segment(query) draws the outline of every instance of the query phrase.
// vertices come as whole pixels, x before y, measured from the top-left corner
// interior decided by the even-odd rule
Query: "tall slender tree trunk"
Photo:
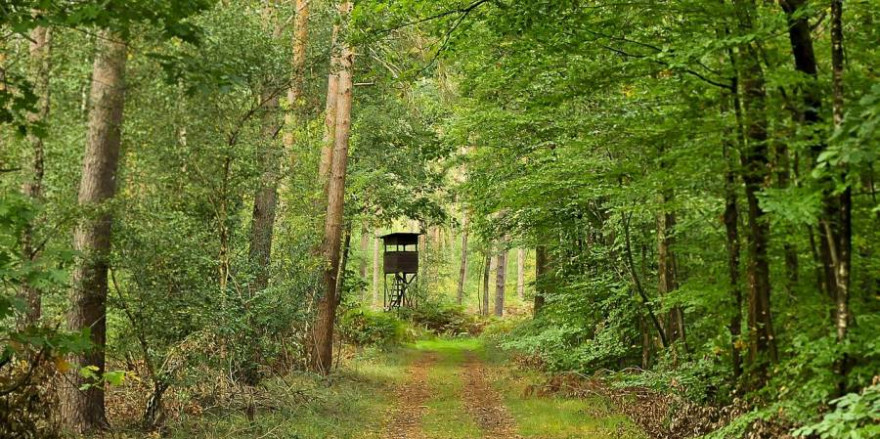
[[[341,302],[342,298],[343,289],[348,263],[351,251],[351,227],[350,223],[344,228],[343,237],[343,241],[341,249],[341,260],[337,278],[336,288],[337,294],[337,302]]]
[[[381,266],[382,264],[380,250],[380,239],[377,237],[373,237],[373,268],[372,291],[372,306],[377,308],[379,303],[380,275]]]
[[[468,252],[468,215],[466,210],[463,214],[462,222],[460,263],[459,276],[457,290],[457,302],[460,306],[463,302],[465,285],[467,276]]]
[[[288,110],[285,114],[284,124],[286,128],[283,137],[283,144],[286,150],[291,151],[296,142],[296,131],[299,123],[304,123],[303,118],[305,114],[303,98],[303,94],[305,79],[306,51],[308,46],[309,26],[309,6],[310,0],[295,0],[294,27],[292,41],[291,76],[291,83],[287,95]]]
[[[536,289],[534,301],[533,312],[536,317],[539,314],[545,303],[547,291],[548,290],[547,286],[549,282],[548,276],[550,271],[549,268],[549,257],[546,246],[542,245],[538,245],[536,248]]]
[[[503,316],[504,311],[505,295],[507,265],[509,251],[506,245],[507,239],[502,239],[500,243],[501,247],[497,256],[496,271],[496,283],[494,309],[494,314],[499,317]]]
[[[28,115],[28,122],[32,125],[44,124],[47,120],[50,108],[49,84],[50,80],[50,43],[51,37],[50,28],[40,26],[33,29],[30,34],[30,70],[29,75],[34,87],[34,92],[38,99],[36,110]],[[23,186],[22,190],[25,196],[30,198],[35,203],[40,203],[43,198],[44,152],[43,134],[39,135],[29,132],[27,138],[32,153],[30,171],[30,179]],[[25,325],[35,324],[41,318],[41,292],[39,288],[24,281],[21,286],[20,294],[27,304],[27,311],[21,323]],[[21,247],[24,259],[34,262],[39,258],[39,250],[35,244],[35,232],[32,220],[26,224],[22,237]]]
[[[88,330],[92,346],[90,350],[72,358],[72,363],[82,366],[95,366],[98,377],[104,373],[105,362],[108,259],[111,247],[111,232],[112,216],[107,202],[115,196],[117,167],[120,150],[125,94],[125,67],[128,49],[119,36],[104,30],[99,36],[96,56],[93,69],[87,142],[78,199],[79,205],[88,210],[90,215],[81,221],[75,231],[74,248],[80,255],[73,270],[68,326],[72,331]],[[79,388],[91,383],[79,374],[79,369],[75,367],[67,375],[62,393],[61,418],[66,428],[79,433],[106,428],[103,385],[95,385],[83,391]]]
[[[319,165],[319,179],[323,184],[326,192],[333,159],[333,155],[335,147],[335,143],[337,112],[337,107],[339,95],[339,77],[341,66],[341,59],[342,55],[339,41],[339,24],[334,24],[332,31],[331,42],[331,51],[326,100],[325,106],[324,129],[324,133]],[[340,4],[340,9],[344,6]]]
[[[276,134],[279,128],[278,112],[279,108],[279,99],[274,90],[265,89],[261,97],[261,104],[263,108],[262,129],[262,150],[259,157],[260,181],[255,193],[249,247],[249,260],[254,269],[254,278],[249,289],[250,293],[254,294],[266,288],[269,280],[272,244],[277,202],[277,190],[280,168],[279,164],[280,151],[275,142]]]
[[[491,250],[485,255],[483,266],[483,286],[482,305],[481,312],[483,316],[488,316],[489,312],[489,284],[490,274],[494,265],[494,257],[491,256]]]
[[[794,60],[795,70],[806,76],[807,81],[800,91],[802,108],[798,112],[796,123],[803,123],[807,128],[816,126],[821,120],[820,110],[822,106],[821,91],[818,82],[818,70],[809,20],[803,9],[807,0],[781,0],[780,5],[786,14],[790,46]],[[817,250],[815,254],[821,267],[819,280],[821,289],[830,298],[834,297],[835,273],[828,240],[820,239],[818,243],[814,243]],[[831,193],[831,180],[823,177],[819,182],[823,189],[823,210],[819,221],[832,221],[837,213],[836,201]],[[813,166],[817,165],[819,156],[826,146],[822,134],[814,133],[809,140],[809,151]],[[825,231],[820,228],[819,234],[824,235]],[[786,254],[788,260],[790,255]]]
[[[517,251],[517,293],[518,297],[521,301],[525,300],[525,268],[526,250],[523,248],[519,248]]]
[[[338,299],[336,288],[340,255],[345,188],[348,157],[348,148],[350,132],[352,99],[352,73],[353,51],[343,44],[339,60],[337,109],[331,177],[328,185],[324,237],[322,245],[322,254],[325,260],[325,267],[323,276],[325,292],[319,302],[317,320],[314,330],[311,366],[313,371],[327,375],[332,367],[333,345],[333,335]],[[347,23],[351,8],[351,2],[345,2],[340,9],[342,23]]]
[[[847,185],[845,189],[839,196],[838,204],[839,210],[838,217],[837,244],[832,244],[836,279],[835,301],[836,317],[836,339],[841,343],[846,340],[851,318],[849,306],[851,274],[852,232],[852,190],[847,181],[848,175],[848,166],[845,162],[840,167],[841,180]],[[832,56],[832,113],[835,130],[839,130],[842,124],[844,115],[844,86],[843,82],[844,64],[844,41],[842,21],[843,0],[831,0],[831,34]],[[841,395],[846,391],[847,358],[845,354],[837,363],[836,367],[840,382],[838,391]],[[826,224],[829,241],[834,238],[830,225]]]
[[[741,247],[738,228],[739,216],[736,177],[733,167],[734,163],[731,142],[727,142],[724,146],[724,153],[728,168],[725,177],[725,207],[723,217],[726,233],[726,242],[728,261],[728,285],[734,309],[730,319],[729,330],[731,337],[731,354],[734,377],[738,379],[742,374],[741,342],[742,326],[742,312],[743,298],[740,283],[740,251]]]
[[[672,234],[676,219],[675,213],[665,209],[658,217],[657,235],[658,239],[658,262],[659,268],[658,291],[661,297],[668,295],[678,288],[676,276],[676,263],[673,249],[674,241]],[[677,306],[670,309],[667,317],[666,332],[670,343],[680,340],[686,345],[683,311]],[[665,206],[670,201],[671,195],[661,194],[661,204]]]
[[[359,272],[360,278],[366,281],[367,277],[367,271],[369,239],[369,233],[365,225],[362,225],[360,234],[359,251],[360,258],[359,263]],[[360,295],[363,301],[368,301],[369,290],[364,283],[364,287]]]
[[[755,385],[762,385],[767,378],[768,364],[777,362],[777,352],[773,329],[770,302],[771,290],[768,254],[769,224],[764,211],[759,204],[758,195],[763,189],[769,179],[769,171],[765,81],[758,50],[751,42],[740,47],[739,65],[742,90],[742,103],[746,121],[747,144],[741,158],[743,166],[742,176],[745,186],[749,222],[747,275],[749,294],[748,316],[750,339],[750,360],[755,367]],[[740,29],[743,34],[754,32],[753,18],[757,12],[752,0],[735,0]]]

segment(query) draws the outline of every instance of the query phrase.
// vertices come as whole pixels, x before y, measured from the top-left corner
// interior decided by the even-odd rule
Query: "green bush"
[[[439,335],[450,335],[454,336],[464,334],[475,335],[481,332],[482,326],[476,317],[471,315],[467,314],[463,306],[446,304],[426,304],[414,309],[408,309],[404,312],[415,325]]]
[[[826,414],[822,420],[814,424],[805,426],[795,431],[795,436],[812,437],[818,437],[824,439],[849,439],[874,438],[880,436],[880,383],[868,387],[857,393],[851,393],[831,402],[836,406],[834,410]]]
[[[359,346],[375,346],[385,349],[393,347],[405,341],[407,333],[405,323],[391,313],[373,311],[362,308],[354,308],[343,313],[339,322],[339,333],[343,341]]]

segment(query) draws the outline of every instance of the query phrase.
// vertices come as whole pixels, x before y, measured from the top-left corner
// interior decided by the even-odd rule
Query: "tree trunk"
[[[852,189],[848,184],[846,188],[839,196],[838,230],[836,248],[832,244],[836,279],[835,301],[836,317],[836,337],[839,343],[843,343],[847,337],[849,324],[851,319],[849,304],[851,277],[852,229]],[[843,121],[844,111],[844,95],[843,84],[844,58],[842,16],[843,0],[831,0],[832,82],[832,113],[835,130],[840,130]],[[845,353],[835,366],[840,381],[838,390],[841,395],[846,392],[847,357]],[[841,181],[847,184],[848,170],[845,162],[841,167]],[[829,240],[835,236],[827,223]]]
[[[732,149],[730,145],[725,145],[724,150],[728,168],[725,178],[725,207],[723,218],[726,231],[726,244],[728,256],[728,279],[730,295],[733,301],[734,311],[731,316],[729,327],[731,338],[731,354],[734,377],[739,378],[742,374],[742,361],[740,351],[740,340],[742,332],[742,309],[743,299],[740,284],[740,242],[738,228],[739,216],[737,204],[737,193],[736,176],[733,169]]]
[[[80,255],[73,270],[68,326],[71,331],[89,330],[92,347],[87,353],[73,356],[72,363],[82,366],[94,366],[99,377],[104,373],[105,361],[108,259],[111,246],[111,233],[112,215],[107,202],[115,196],[117,167],[120,149],[125,89],[124,83],[127,48],[119,36],[107,31],[101,31],[93,69],[87,142],[78,199],[79,205],[89,211],[89,216],[81,221],[75,231],[74,248]],[[81,386],[93,384],[80,375],[78,367],[74,367],[67,375],[66,384],[62,390],[61,418],[66,428],[79,433],[106,428],[103,385],[99,384],[80,391]]]
[[[325,192],[327,191],[328,180],[332,165],[335,146],[335,138],[336,132],[337,106],[339,95],[339,77],[341,66],[341,50],[339,42],[339,24],[334,24],[331,39],[331,52],[325,108],[324,129],[324,134],[319,165],[319,171],[318,176],[323,185]],[[343,5],[340,5],[340,12],[342,12]]]
[[[499,253],[496,260],[496,287],[495,292],[494,315],[499,317],[503,316],[504,311],[505,293],[507,263],[507,259],[509,251],[506,247],[506,239],[502,239],[500,246]]]
[[[821,91],[817,79],[817,63],[814,50],[810,24],[807,17],[802,10],[806,4],[806,0],[781,0],[780,4],[786,15],[789,28],[789,40],[795,63],[795,69],[808,77],[808,81],[801,93],[803,107],[800,111],[800,118],[807,127],[817,125],[821,120],[820,110],[822,106]],[[833,301],[835,296],[835,269],[828,239],[819,239],[817,253],[821,267],[820,289]],[[837,226],[835,218],[839,210],[837,205],[838,201],[832,196],[831,179],[822,176],[818,181],[823,188],[823,210],[819,221],[830,222],[835,241],[837,241]],[[818,156],[827,148],[820,134],[816,138],[810,139],[810,154],[813,166],[818,165]],[[825,235],[825,230],[820,226],[819,235]],[[833,320],[836,311],[832,310],[831,314]]]
[[[343,237],[344,235],[341,253],[341,260],[337,278],[336,288],[337,294],[337,303],[341,302],[346,272],[351,250],[351,226],[349,223],[344,230]]]
[[[272,244],[277,202],[277,189],[279,173],[279,155],[275,143],[275,135],[280,127],[277,118],[279,106],[279,100],[274,90],[264,90],[261,99],[261,104],[263,108],[262,133],[262,148],[259,166],[261,174],[260,181],[254,197],[254,203],[249,248],[249,260],[254,270],[254,279],[251,284],[249,290],[252,295],[266,288],[269,280]]]
[[[332,366],[333,347],[333,333],[338,302],[336,287],[339,266],[346,176],[347,169],[352,100],[352,70],[353,52],[343,44],[339,60],[337,109],[331,177],[328,186],[324,236],[322,247],[322,254],[326,264],[323,276],[325,295],[319,300],[317,321],[314,330],[313,349],[310,368],[315,372],[328,374]],[[340,9],[342,23],[346,23],[351,10],[351,2],[345,2]]]
[[[758,196],[769,179],[769,172],[767,122],[765,104],[766,97],[765,82],[758,49],[750,42],[741,47],[739,61],[743,108],[746,119],[746,134],[748,141],[741,158],[742,162],[749,221],[747,278],[749,290],[749,310],[748,315],[750,339],[750,360],[754,366],[756,386],[763,384],[767,378],[768,362],[773,363],[777,362],[777,352],[773,329],[770,302],[771,289],[768,254],[769,224],[759,203]],[[736,0],[736,6],[740,29],[743,34],[755,31],[752,20],[756,12],[752,0]]]
[[[525,300],[525,264],[526,252],[524,248],[519,248],[517,252],[517,294],[520,300],[523,301]]]
[[[487,253],[484,259],[483,282],[483,286],[482,305],[481,312],[483,316],[488,316],[489,311],[489,284],[490,274],[492,270],[494,263],[494,259],[491,255],[491,251]]]
[[[549,260],[546,246],[540,245],[536,247],[536,289],[534,301],[533,312],[534,316],[538,316],[545,303],[546,298],[549,272]]]
[[[467,261],[468,249],[468,216],[466,210],[463,214],[462,222],[461,249],[461,253],[459,275],[457,290],[457,302],[460,306],[463,303],[464,293],[467,275],[467,267],[468,259]]]
[[[368,258],[369,236],[366,226],[362,226],[360,235],[359,254],[360,254],[359,271],[360,276],[363,280],[367,278],[367,262]]]
[[[658,239],[658,291],[661,297],[665,296],[677,289],[676,269],[675,256],[673,251],[674,239],[671,232],[675,226],[676,218],[674,212],[665,210],[658,217],[657,233]],[[670,343],[680,340],[686,345],[683,318],[683,314],[680,307],[673,307],[669,312],[667,317],[666,332]],[[671,196],[667,194],[661,194],[661,205],[666,205],[670,200]]]
[[[379,293],[380,273],[382,262],[380,259],[382,257],[380,253],[380,239],[377,237],[374,238],[373,253],[373,269],[372,292],[372,307],[378,307],[380,294]]]
[[[303,98],[306,56],[306,51],[308,43],[309,7],[310,0],[296,0],[295,5],[294,27],[292,45],[291,72],[291,84],[287,94],[288,109],[285,115],[284,124],[286,128],[283,138],[283,145],[287,151],[291,151],[296,141],[295,135],[298,123],[305,114]]]
[[[50,108],[50,63],[51,37],[50,28],[41,26],[33,29],[30,34],[30,71],[29,75],[34,87],[34,93],[38,98],[36,110],[28,115],[28,123],[33,126],[46,123]],[[32,155],[30,173],[30,180],[24,184],[22,190],[25,196],[31,199],[35,203],[40,203],[43,198],[44,152],[43,134],[39,135],[29,132],[26,140],[30,144]],[[21,323],[25,325],[32,325],[39,321],[41,314],[41,292],[39,288],[24,281],[21,286],[20,294],[27,304],[27,311]],[[21,245],[24,260],[35,262],[39,257],[40,252],[35,243],[34,223],[29,220],[24,229]]]

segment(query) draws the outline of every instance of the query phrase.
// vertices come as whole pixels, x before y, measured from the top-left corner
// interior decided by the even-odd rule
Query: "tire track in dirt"
[[[424,439],[420,424],[422,416],[426,409],[425,404],[431,397],[430,388],[427,381],[428,372],[437,360],[437,354],[429,352],[416,360],[407,370],[408,379],[402,384],[398,386],[394,393],[396,402],[391,414],[388,419],[384,439]]]
[[[473,352],[467,352],[465,361],[462,366],[465,383],[463,390],[463,397],[466,408],[477,424],[483,431],[483,438],[492,439],[519,439],[522,437],[517,434],[514,419],[505,406],[501,394],[491,387],[491,383],[487,376],[487,369],[482,361]]]

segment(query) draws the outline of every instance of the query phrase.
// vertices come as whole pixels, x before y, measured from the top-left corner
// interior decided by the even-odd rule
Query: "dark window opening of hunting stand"
[[[398,309],[402,307],[413,307],[415,303],[410,292],[417,278],[419,269],[418,241],[419,233],[391,233],[381,237],[384,247],[383,265],[384,277],[384,297],[383,301],[385,310]]]

